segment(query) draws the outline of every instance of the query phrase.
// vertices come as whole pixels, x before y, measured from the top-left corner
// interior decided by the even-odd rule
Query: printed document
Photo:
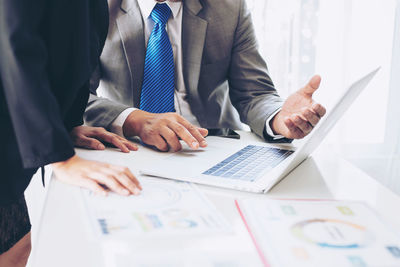
[[[111,193],[107,197],[100,196],[86,190],[82,190],[82,195],[89,219],[92,227],[99,236],[107,238],[122,238],[134,236],[157,237],[165,235],[170,235],[174,236],[182,234],[202,234],[221,232],[226,232],[230,228],[228,224],[215,208],[194,185],[184,182],[180,182],[147,178],[141,181],[143,190],[139,196],[121,196]]]
[[[371,266],[400,267],[400,239],[399,234],[393,231],[386,223],[382,221],[376,213],[365,204],[359,202],[335,201],[271,200],[250,199],[237,201],[237,206],[253,240],[265,266],[300,266],[364,267]]]

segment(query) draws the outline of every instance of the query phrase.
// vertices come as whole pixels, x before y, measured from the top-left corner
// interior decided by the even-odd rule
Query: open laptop
[[[207,138],[208,144],[207,149],[194,151],[186,149],[180,152],[172,153],[168,156],[145,167],[141,170],[141,174],[158,177],[192,182],[196,183],[253,192],[266,193],[289,173],[307,158],[323,140],[336,123],[343,115],[380,69],[378,68],[357,81],[348,88],[333,107],[312,131],[302,145],[296,149],[285,149],[262,142],[248,143],[222,140],[217,137]]]

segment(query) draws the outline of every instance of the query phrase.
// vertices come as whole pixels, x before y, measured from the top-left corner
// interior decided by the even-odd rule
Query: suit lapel
[[[198,90],[198,85],[202,58],[207,26],[207,21],[197,16],[202,8],[201,4],[199,0],[184,0],[183,2],[184,6],[183,11],[182,34],[183,71],[183,73],[186,89],[189,95],[189,101],[192,102],[191,105],[192,112],[201,120],[202,109],[202,105]]]
[[[140,97],[143,78],[145,55],[145,48],[144,29],[142,17],[138,4],[136,0],[122,0],[121,5],[121,9],[127,13],[124,14],[117,19],[117,25],[121,38],[130,73],[131,79],[133,98],[135,107],[139,107]]]

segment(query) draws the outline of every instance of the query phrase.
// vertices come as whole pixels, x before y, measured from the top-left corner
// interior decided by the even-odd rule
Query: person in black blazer
[[[89,93],[89,79],[98,62],[107,35],[108,21],[107,1],[103,0],[0,0],[0,266],[25,266],[30,250],[30,224],[23,193],[37,169],[51,163],[56,177],[65,182],[87,188],[101,194],[106,194],[106,188],[124,195],[137,194],[141,188],[137,180],[127,168],[103,163],[84,160],[75,155],[73,142],[84,147],[87,142],[97,141],[90,137],[114,143],[123,150],[136,150],[135,146],[125,140],[109,134],[102,130],[82,126],[82,115],[85,109]]]

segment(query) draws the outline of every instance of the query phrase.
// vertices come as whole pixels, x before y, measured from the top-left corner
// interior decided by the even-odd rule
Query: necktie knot
[[[166,25],[167,22],[172,13],[170,7],[165,3],[161,4],[156,4],[150,15],[152,19],[154,22],[159,24]]]

